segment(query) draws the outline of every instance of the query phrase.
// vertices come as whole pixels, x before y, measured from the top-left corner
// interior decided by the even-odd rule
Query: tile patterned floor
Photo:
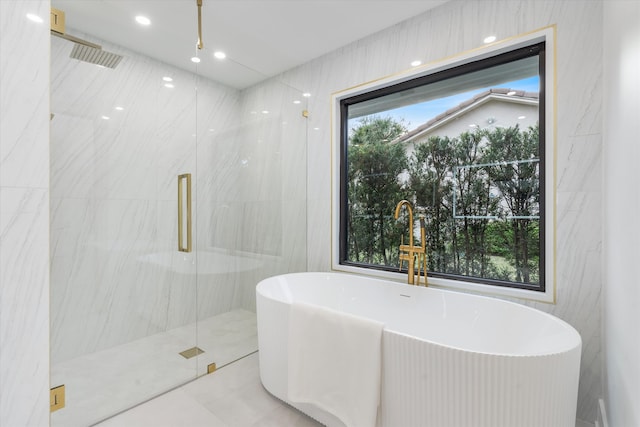
[[[196,342],[196,326],[190,325],[95,353],[86,355],[52,366],[51,375],[52,387],[63,383],[66,388],[66,407],[51,414],[51,427],[87,427],[136,404],[153,398],[164,392],[175,388],[205,374],[209,363],[215,362],[219,368],[257,350],[256,313],[243,310],[235,310],[198,322]],[[206,352],[190,359],[183,358],[178,353],[196,345]],[[140,424],[130,424],[134,427]]]
[[[322,425],[272,396],[262,387],[259,377],[258,354],[254,353],[225,367],[159,397],[103,422],[97,427],[181,427],[186,426],[203,427],[317,427]]]
[[[257,427],[319,427],[321,424],[275,398],[262,387],[259,376],[258,354],[254,353],[219,370],[212,374],[200,378],[179,388],[101,423],[97,427]],[[593,425],[582,421],[576,421],[576,427],[593,427]]]

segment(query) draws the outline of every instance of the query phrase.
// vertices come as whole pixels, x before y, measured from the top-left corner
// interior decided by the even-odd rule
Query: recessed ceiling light
[[[217,51],[213,54],[215,58],[220,59],[224,59],[226,58],[226,54],[223,52],[221,51]]]
[[[302,102],[298,100],[294,100],[293,103],[295,104],[299,104]]]
[[[100,117],[104,120],[108,120],[111,118],[107,116],[105,116],[104,115]]]
[[[170,83],[166,83],[164,86],[168,88],[174,88],[174,85]]]
[[[512,96],[516,94],[516,91],[510,91],[506,94],[509,96]]]
[[[116,106],[115,109],[115,110],[119,111],[123,111],[124,109],[124,108],[120,106]]]
[[[192,56],[191,61],[195,63],[200,63],[201,61],[202,60],[198,57],[193,57]]]
[[[419,60],[415,60],[411,62],[411,66],[418,66],[422,64],[423,63]]]
[[[43,23],[44,21],[41,17],[35,14],[29,13],[27,13],[26,16],[28,19],[34,22],[39,23]]]
[[[270,112],[268,110],[264,110],[263,109],[262,114],[267,114]]]
[[[492,35],[493,36],[489,36],[483,39],[484,43],[491,43],[497,40],[496,36]]]
[[[521,120],[526,118],[526,116],[522,115],[517,117],[519,118],[517,119],[520,119]]]
[[[168,82],[174,81],[173,80],[171,77],[165,76],[162,79],[163,81]]]
[[[311,95],[311,94],[307,92],[302,94],[304,97],[310,97]]]
[[[139,15],[135,17],[136,23],[137,21],[140,25],[149,26],[151,23],[150,19],[144,16],[140,15]]]

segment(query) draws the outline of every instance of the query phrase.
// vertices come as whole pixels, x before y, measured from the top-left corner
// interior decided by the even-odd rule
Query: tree
[[[389,117],[368,116],[359,120],[356,127],[352,129],[348,144],[348,168],[347,172],[348,198],[348,227],[347,254],[349,260],[374,264],[394,265],[398,260],[390,255],[397,254],[401,233],[395,225],[393,215],[395,204],[405,196],[399,176],[408,167],[404,147],[391,141],[407,131],[403,123],[398,122]]]
[[[448,177],[451,173],[451,165],[453,161],[452,142],[449,137],[431,136],[423,143],[417,144],[409,162],[409,186],[414,195],[414,199],[417,205],[426,208],[426,230],[429,265],[429,269],[442,272],[450,272],[450,264],[454,262],[454,257],[447,250],[447,245],[455,234],[452,219],[452,182]]]
[[[477,128],[473,132],[464,132],[454,139],[453,152],[453,176],[456,196],[455,207],[455,214],[456,223],[461,232],[461,244],[464,256],[464,264],[459,266],[459,273],[469,276],[486,277],[486,273],[489,262],[486,234],[489,217],[496,215],[497,201],[490,198],[490,180],[486,168],[480,165],[485,163],[486,132]]]
[[[501,193],[504,203],[501,207],[501,216],[510,219],[512,235],[511,244],[516,273],[515,281],[520,282],[530,283],[533,269],[537,275],[537,261],[539,257],[539,220],[533,218],[539,215],[539,128],[535,126],[523,131],[517,126],[506,128],[499,128],[487,133],[488,145],[485,156],[488,162],[498,163],[490,171],[492,185]]]
[[[429,270],[435,272],[535,284],[539,279],[539,186],[538,126],[523,131],[518,127],[473,130],[454,137],[432,136],[423,141],[415,142],[411,155],[407,157],[407,146],[392,141],[406,131],[403,123],[375,116],[360,119],[350,133],[348,149],[348,189],[347,260],[377,265],[398,266],[398,247],[407,227],[394,220],[393,215],[396,203],[402,199],[408,199],[425,212]]]
[[[417,204],[426,208],[428,215],[429,267],[434,271],[473,276],[486,277],[490,261],[488,254],[489,243],[486,237],[486,232],[490,217],[496,214],[497,202],[489,197],[489,178],[485,168],[477,167],[483,160],[483,151],[486,144],[483,131],[476,130],[472,132],[465,132],[457,137],[430,136],[425,142],[417,143],[410,161],[410,187],[415,193],[415,199]]]
[[[429,270],[438,272],[532,283],[539,279],[539,220],[530,218],[539,214],[538,126],[522,131],[516,126],[512,128],[478,129],[455,137],[431,136],[426,140],[417,143],[409,161],[409,187],[418,206],[424,207],[427,213],[427,232],[429,255]]]

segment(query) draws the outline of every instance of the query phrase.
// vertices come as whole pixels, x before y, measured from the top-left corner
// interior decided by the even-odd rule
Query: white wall
[[[637,266],[640,259],[640,188],[637,168],[640,163],[640,145],[638,123],[640,111],[640,1],[604,1],[604,8],[604,181],[604,244],[603,251],[604,277],[604,303],[603,342],[606,354],[604,368],[604,385],[606,409],[609,426],[640,426],[640,319],[640,281],[638,277]]]
[[[49,205],[49,22],[50,4],[48,0],[9,1],[1,0],[0,5],[0,175],[0,426],[46,426],[49,422],[49,277],[48,259]],[[44,20],[39,24],[26,19],[27,12],[36,14]]]
[[[578,418],[593,422],[596,417],[597,400],[602,394],[601,377],[600,297],[601,293],[601,234],[602,177],[601,173],[602,101],[602,3],[598,1],[565,0],[561,1],[499,0],[476,1],[469,0],[449,2],[433,10],[340,49],[284,74],[282,79],[311,92],[310,105],[308,172],[308,257],[310,270],[330,270],[331,241],[330,221],[331,215],[331,139],[330,98],[332,93],[408,69],[412,60],[419,59],[427,63],[481,46],[483,38],[491,34],[503,39],[551,25],[557,26],[557,282],[557,305],[532,304],[569,322],[581,333],[583,344],[578,410]]]

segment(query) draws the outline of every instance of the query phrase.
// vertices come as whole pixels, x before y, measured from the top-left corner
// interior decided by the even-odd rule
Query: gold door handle
[[[182,252],[192,252],[192,218],[191,185],[191,174],[182,174],[178,176],[178,250]],[[184,215],[184,205],[186,201],[186,237],[184,231],[185,220]],[[186,199],[183,191],[183,187],[186,191]]]

